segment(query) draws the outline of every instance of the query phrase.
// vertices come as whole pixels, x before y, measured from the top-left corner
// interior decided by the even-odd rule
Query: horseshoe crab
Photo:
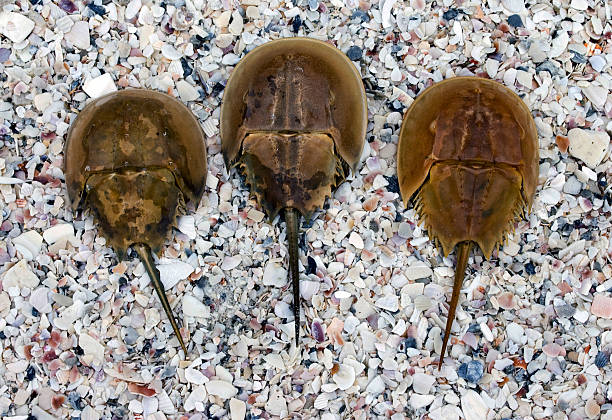
[[[470,252],[476,244],[488,259],[494,248],[505,241],[507,233],[514,229],[514,224],[531,206],[538,179],[538,139],[535,124],[528,108],[520,97],[504,86],[488,79],[473,77],[455,77],[433,85],[417,98],[406,113],[401,130],[397,158],[398,172],[401,194],[404,200],[412,199],[420,219],[446,256],[455,248],[457,256],[455,275],[439,366],[441,367],[448,341]]]
[[[295,339],[298,344],[300,319],[298,248],[298,212],[308,220],[316,209],[322,207],[325,200],[357,165],[364,145],[367,122],[367,107],[365,93],[360,76],[348,57],[329,44],[309,38],[290,38],[272,41],[256,48],[242,59],[232,73],[225,89],[221,111],[221,128],[222,150],[227,167],[236,166],[245,178],[256,200],[271,220],[282,210],[286,221],[289,253],[289,271],[293,289],[293,309],[295,317]]]
[[[197,206],[204,190],[206,174],[206,152],[203,132],[196,118],[186,106],[168,95],[148,90],[130,89],[112,93],[94,100],[80,112],[69,131],[64,153],[66,183],[73,210],[89,208],[95,217],[98,229],[115,251],[119,260],[123,259],[130,245],[141,259],[159,297],[163,308],[186,356],[187,350],[167,298],[159,272],[154,264],[153,254],[158,254],[169,233],[188,203]]]

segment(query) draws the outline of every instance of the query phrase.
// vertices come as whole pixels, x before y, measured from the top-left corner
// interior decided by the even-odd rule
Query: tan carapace
[[[447,256],[455,247],[457,255],[456,270],[439,367],[444,357],[470,252],[476,244],[488,259],[494,248],[505,241],[507,233],[514,230],[514,224],[531,206],[538,179],[538,138],[534,121],[527,106],[515,93],[497,82],[477,77],[456,77],[434,84],[417,98],[406,113],[401,130],[397,158],[399,184],[404,202],[412,198],[420,219]]]
[[[188,108],[175,99],[162,93],[141,89],[132,89],[115,92],[92,101],[78,115],[69,131],[64,153],[66,183],[73,210],[88,208],[94,215],[98,229],[122,260],[130,246],[139,254],[186,356],[187,350],[167,298],[152,256],[159,253],[179,215],[183,214],[186,204],[198,205],[204,189],[206,176],[206,153],[204,136],[198,121]]]
[[[306,38],[288,38],[270,42],[256,48],[245,56],[233,71],[225,89],[221,111],[221,129],[222,149],[227,167],[236,166],[245,177],[253,195],[271,220],[283,209],[288,232],[290,277],[292,281],[296,344],[299,337],[299,314],[298,213],[308,219],[316,209],[322,207],[325,200],[357,165],[364,145],[367,122],[367,107],[365,93],[360,76],[354,65],[344,54],[328,43]]]

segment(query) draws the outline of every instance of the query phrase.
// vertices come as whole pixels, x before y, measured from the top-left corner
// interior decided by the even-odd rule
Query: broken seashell
[[[182,261],[176,261],[169,264],[156,265],[160,273],[161,282],[162,282],[166,290],[171,288],[175,286],[179,281],[187,278],[194,270],[193,266],[189,264]]]
[[[346,390],[352,386],[355,381],[356,376],[353,367],[344,364],[340,364],[338,369],[336,373],[332,377],[333,380],[338,386],[341,390]]]
[[[34,259],[39,253],[43,242],[43,237],[37,232],[32,230],[23,233],[14,239],[13,238],[13,243],[18,252],[22,255],[25,259],[30,260]]]
[[[45,241],[50,245],[62,240],[67,240],[74,237],[74,228],[72,224],[66,223],[61,223],[45,230],[42,236]]]

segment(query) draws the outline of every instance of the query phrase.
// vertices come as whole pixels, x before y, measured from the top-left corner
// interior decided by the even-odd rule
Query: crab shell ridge
[[[240,155],[244,138],[251,132],[267,132],[326,133],[333,137],[335,151],[354,172],[359,161],[365,139],[367,124],[367,107],[364,88],[359,73],[348,57],[330,44],[310,38],[285,38],[263,44],[247,54],[237,65],[228,81],[223,97],[220,132],[222,140],[222,150],[228,169]],[[262,89],[270,76],[281,74],[294,75],[302,67],[320,82],[307,84],[312,92],[305,91],[304,95],[283,99],[290,109],[275,109],[275,87],[266,91]],[[257,89],[261,105],[259,109],[248,109],[247,104],[252,103],[247,96],[251,94]],[[290,61],[297,59],[295,68],[282,72],[278,70],[286,57]],[[297,124],[285,117],[298,114],[306,116]],[[320,101],[331,99],[328,107]],[[287,90],[286,95],[293,94]]]

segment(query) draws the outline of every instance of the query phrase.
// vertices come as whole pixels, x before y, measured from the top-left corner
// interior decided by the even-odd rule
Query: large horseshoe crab
[[[345,55],[329,44],[309,38],[289,38],[269,42],[248,53],[235,68],[226,86],[221,111],[221,129],[222,149],[227,167],[236,166],[245,177],[253,195],[272,221],[280,211],[284,212],[287,229],[290,276],[293,287],[293,308],[295,316],[295,339],[298,343],[300,319],[298,247],[298,219],[300,214],[308,219],[316,209],[322,207],[325,200],[357,165],[364,145],[367,122],[367,109],[365,93],[358,70]]]
[[[184,212],[186,203],[198,204],[204,190],[206,174],[206,151],[203,133],[198,121],[188,108],[174,98],[158,92],[136,89],[115,92],[94,100],[80,112],[69,131],[64,153],[66,183],[73,210],[89,208],[96,220],[98,229],[115,251],[119,260],[123,259],[130,245],[141,259],[160,299],[164,310],[186,356],[187,350],[153,259],[153,254],[159,254],[163,244],[176,222],[176,218]]]
[[[433,85],[417,98],[406,113],[401,129],[397,159],[398,175],[402,198],[406,201],[412,198],[420,219],[440,246],[446,257],[455,248],[457,256],[456,271],[440,359],[440,368],[444,357],[470,253],[476,244],[488,259],[494,248],[504,242],[508,232],[514,230],[514,225],[531,206],[538,179],[538,138],[534,121],[528,108],[520,97],[504,86],[492,80],[474,77],[455,77]]]

